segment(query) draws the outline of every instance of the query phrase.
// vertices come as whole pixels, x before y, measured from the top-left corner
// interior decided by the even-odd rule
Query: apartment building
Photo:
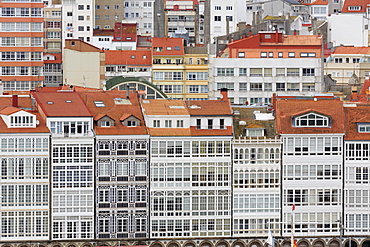
[[[327,58],[324,66],[324,70],[325,74],[331,74],[332,79],[336,80],[337,84],[363,85],[366,78],[370,76],[370,47],[357,47],[341,46],[336,48],[334,52]]]
[[[48,87],[53,86],[59,86],[63,84],[62,65],[62,53],[44,53],[43,57],[44,61],[44,86]]]
[[[150,198],[150,237],[157,239],[175,238],[180,239],[214,237],[231,237],[231,231],[231,159],[232,113],[226,93],[224,100],[200,101],[164,100],[151,100],[145,99],[141,100],[144,117],[150,135],[151,159]]]
[[[332,96],[319,96],[309,97],[311,98],[297,97],[288,99],[282,95],[274,99],[274,108],[276,112],[276,126],[283,142],[282,159],[282,218],[282,236],[290,236],[292,231],[296,237],[317,236],[340,236],[339,222],[341,218],[342,200],[342,170],[344,123],[343,103]],[[293,227],[291,216],[294,212]],[[295,209],[292,213],[292,205],[295,205]]]
[[[266,107],[233,106],[234,116],[233,161],[233,226],[233,236],[242,238],[249,237],[262,237],[267,236],[269,228],[274,235],[278,235],[280,230],[281,198],[281,160],[280,156],[282,143],[280,139],[276,134],[275,118],[271,112],[268,112]]]
[[[105,78],[109,79],[113,78],[117,76],[142,78],[150,82],[152,74],[151,72],[152,62],[152,54],[150,50],[143,50],[127,51],[121,50],[117,51],[105,50]]]
[[[198,39],[197,34],[199,13],[198,10],[199,10],[198,1],[196,0],[183,1],[183,0],[170,1],[166,0],[168,1],[164,1],[165,25],[165,37],[183,38],[186,41],[187,45],[195,45]]]
[[[27,91],[43,85],[43,61],[42,57],[43,49],[43,9],[44,5],[41,0],[16,2],[9,0],[5,0],[0,3],[0,51],[1,55],[0,66],[0,75],[3,85],[5,91]]]
[[[96,239],[125,239],[129,238],[142,239],[148,238],[149,234],[149,140],[139,103],[138,95],[127,91],[107,91],[105,92],[86,92],[80,93],[81,97],[93,116],[94,124],[94,130],[96,134],[96,179],[95,183],[96,189],[95,199],[96,221]]]
[[[152,83],[169,96],[174,99],[186,99],[199,100],[208,98],[208,58],[207,49],[204,47],[184,47],[184,40],[181,38],[152,38],[152,57],[153,61],[152,68]]]
[[[50,180],[52,205],[51,205],[50,230],[50,239],[55,240],[94,239],[95,220],[94,213],[94,198],[95,194],[94,181],[95,173],[94,156],[95,158],[94,149],[93,116],[82,100],[78,93],[71,91],[64,92],[35,92],[32,94],[38,111],[45,121],[51,135],[50,144],[51,155],[50,174],[52,174]]]
[[[116,22],[121,22],[124,18],[124,2],[122,1],[116,0],[107,2],[105,1],[97,0],[95,3],[95,24],[94,29],[112,29],[115,25]]]
[[[155,8],[154,4],[155,0],[124,0],[124,20],[133,22],[137,22],[138,34],[144,36],[153,36],[154,32],[154,23],[157,23],[156,16],[154,16],[154,8]]]
[[[312,95],[323,91],[323,72],[322,37],[314,35],[284,35],[280,32],[271,32],[265,31],[246,38],[230,42],[224,50],[218,51],[218,55],[214,58],[212,68],[213,72],[212,91],[211,97],[217,97],[219,88],[228,88],[230,91],[229,95],[231,102],[242,104],[269,103],[273,93],[299,95]]]
[[[40,114],[33,110],[31,98],[28,95],[22,96],[15,95],[11,96],[0,95],[0,139],[1,145],[0,150],[1,178],[1,232],[0,237],[1,241],[31,241],[35,240],[40,241],[45,241],[49,239],[49,231],[50,205],[49,192],[50,188],[49,165],[49,144],[50,132]]]
[[[44,41],[44,52],[49,53],[47,52],[54,53],[61,53],[62,51],[62,6],[60,2],[56,1],[48,1],[43,9],[45,23],[44,21],[44,33],[45,33],[43,41]]]
[[[63,18],[62,23],[62,35],[61,33],[62,41],[62,47],[65,47],[65,39],[79,39],[86,42],[91,42],[95,20],[94,16],[95,10],[94,8],[95,4],[95,0],[62,0],[62,14]]]

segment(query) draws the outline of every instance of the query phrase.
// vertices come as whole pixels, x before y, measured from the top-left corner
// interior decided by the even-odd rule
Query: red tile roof
[[[8,106],[4,107],[4,108],[0,110],[0,114],[3,115],[10,115],[16,112],[21,111],[21,109],[10,106]]]
[[[105,50],[106,58],[105,64],[108,65],[124,65],[131,66],[129,65],[144,66],[151,66],[152,64],[152,60],[151,51],[149,50]]]
[[[342,9],[342,13],[365,13],[366,11],[366,6],[370,4],[370,1],[368,0],[345,0]],[[361,6],[360,10],[348,10],[350,9],[348,8],[353,6]]]
[[[126,91],[116,91],[84,92],[79,92],[80,96],[94,117],[95,120],[100,119],[100,116],[104,116],[107,115],[114,120],[114,126],[104,127],[96,126],[96,123],[94,123],[94,129],[97,135],[143,135],[147,134],[146,127],[143,118],[137,94],[130,92],[130,100],[131,104],[116,104],[114,98],[126,98]],[[140,126],[132,127],[123,126],[123,125],[120,119],[125,114],[134,116],[141,121]],[[97,107],[93,101],[102,101],[106,107]]]
[[[158,55],[158,56],[167,55],[184,55],[184,51],[183,40],[182,38],[166,38],[168,37],[158,38],[154,37],[153,39],[152,37],[152,42],[153,56]],[[157,51],[156,48],[161,48],[162,50],[161,51]]]
[[[316,98],[316,100],[313,98],[309,99],[289,98],[277,98],[276,102],[274,107],[276,112],[276,124],[277,130],[279,134],[316,134],[339,133],[344,133],[344,114],[342,102],[338,99],[336,99],[332,98]],[[292,117],[306,112],[314,112],[321,113],[327,116],[330,116],[331,120],[330,122],[331,126],[329,128],[315,127],[304,128],[300,127],[294,127],[292,124]]]
[[[346,130],[345,140],[370,140],[370,133],[358,133],[358,130],[357,123],[370,123],[370,118],[365,115],[370,115],[370,106],[369,104],[365,105],[366,104],[362,105],[357,105],[357,107],[344,107],[345,117],[345,132]]]
[[[33,94],[40,109],[47,117],[91,117],[92,115],[88,108],[85,105],[81,98],[77,92],[59,92],[55,93],[51,92],[35,92],[31,94]]]
[[[227,115],[231,116],[232,114],[232,110],[230,102],[227,100],[202,100],[200,101],[190,101],[190,104],[186,103],[191,107],[188,107],[189,112],[191,116],[198,115],[205,115],[214,116],[219,115],[217,116]]]
[[[93,36],[113,36],[114,32],[114,29],[94,29],[93,32]]]
[[[331,54],[370,54],[370,47],[354,47],[344,46],[340,46],[335,49],[335,51]]]
[[[44,63],[62,63],[62,54],[60,53],[44,53],[44,55],[48,55],[56,57],[55,58],[55,60],[44,60]]]
[[[42,118],[38,112],[32,110],[28,110],[28,109],[32,109],[32,102],[30,97],[18,97],[18,106],[19,108],[12,107],[12,98],[10,97],[0,97],[0,108],[3,113],[7,113],[16,112],[20,110],[25,110],[25,111],[30,113],[36,115],[36,119],[40,122],[39,123],[36,127],[37,128],[8,128],[7,126],[1,117],[0,118],[0,133],[15,133],[13,134],[20,133],[48,133],[50,132],[46,125],[45,121]]]

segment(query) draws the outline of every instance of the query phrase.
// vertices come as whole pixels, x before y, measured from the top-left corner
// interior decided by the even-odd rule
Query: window
[[[160,128],[160,120],[153,120],[153,127],[156,128]]]
[[[247,68],[239,68],[239,76],[247,76]]]
[[[84,10],[84,5],[78,5],[78,10]]]
[[[262,83],[250,83],[250,91],[262,91]]]
[[[285,83],[276,83],[276,90],[279,91],[285,91]]]
[[[84,31],[84,26],[78,26],[78,31]]]
[[[247,6],[246,9],[248,10],[252,10],[252,6]]]
[[[176,124],[177,128],[183,128],[184,126],[184,121],[182,120],[177,120],[177,126]]]
[[[370,133],[370,124],[358,124],[358,132],[363,133]]]
[[[329,127],[329,118],[324,116],[319,115],[314,113],[310,113],[308,114],[307,114],[297,117],[294,118],[294,123],[295,127]]]
[[[239,52],[238,55],[239,58],[244,58],[245,56],[245,52]]]
[[[110,9],[110,6],[109,5],[105,5],[104,7],[106,10]]]
[[[78,16],[78,20],[84,20],[84,16]]]
[[[257,137],[264,136],[264,129],[262,128],[247,128],[245,129],[246,131],[246,136]]]
[[[110,127],[111,125],[110,126],[110,121],[101,121],[101,127]]]
[[[172,128],[172,120],[165,120],[165,128]]]
[[[359,63],[360,62],[360,58],[353,58],[352,61],[354,63]]]
[[[196,119],[196,129],[201,129],[201,119]]]
[[[96,9],[100,9],[100,5],[96,5],[95,7]]]
[[[342,63],[343,61],[343,59],[341,58],[335,58],[334,61],[336,63]]]
[[[348,6],[348,10],[354,11],[358,11],[361,10],[361,6]]]
[[[67,16],[72,16],[73,15],[72,12],[67,12]]]
[[[217,75],[220,76],[234,76],[234,68],[217,68]]]
[[[262,57],[260,58],[266,58],[267,56],[267,52],[261,52],[260,56]]]
[[[220,129],[225,129],[225,119],[220,119],[219,121],[220,125]]]
[[[127,122],[127,126],[130,127],[136,127],[137,125],[137,121],[133,120],[128,120]]]
[[[273,58],[274,57],[274,53],[273,52],[269,52],[269,58]]]
[[[109,20],[110,18],[110,16],[109,15],[105,15],[105,20]]]
[[[214,16],[214,21],[221,21],[221,16]]]
[[[264,75],[262,73],[262,68],[250,68],[250,76],[260,76]]]
[[[208,129],[213,129],[213,119],[208,119],[207,124],[208,122]]]
[[[221,6],[215,6],[215,10],[221,10]]]
[[[278,57],[281,58],[283,57],[283,52],[278,52]]]
[[[287,76],[299,76],[299,68],[287,68]]]
[[[295,57],[295,53],[293,52],[289,52],[288,55],[288,57]]]
[[[234,8],[231,6],[226,6],[226,10],[232,10]]]
[[[285,76],[285,68],[276,68],[276,76]]]
[[[233,16],[226,16],[226,20],[231,21],[233,21]]]
[[[303,68],[303,76],[315,76],[315,69],[313,68]]]

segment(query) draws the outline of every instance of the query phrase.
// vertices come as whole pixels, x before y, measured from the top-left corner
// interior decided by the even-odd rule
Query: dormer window
[[[137,121],[133,120],[135,121],[132,120],[128,120],[130,121],[127,121],[127,126],[130,127],[136,127],[137,125]]]
[[[245,129],[245,135],[249,137],[261,137],[265,135],[265,128],[256,124],[254,124],[247,126]]]
[[[362,124],[358,124],[358,132],[361,133],[370,133],[370,123],[360,123]]]
[[[295,127],[330,127],[329,125],[330,121],[329,117],[324,116],[314,113],[307,113],[309,114],[302,115],[294,118],[294,119],[293,123]]]
[[[111,122],[109,121],[101,121],[101,127],[110,127],[111,126]]]
[[[10,116],[10,126],[13,127],[32,127],[34,122],[34,116]]]

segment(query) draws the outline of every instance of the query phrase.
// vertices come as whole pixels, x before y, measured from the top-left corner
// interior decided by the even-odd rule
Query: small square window
[[[135,55],[133,55],[132,54],[131,59],[135,59]]]
[[[78,5],[78,10],[84,10],[84,5]]]
[[[172,50],[172,47],[166,47],[167,50]]]
[[[278,57],[281,58],[283,57],[283,52],[278,52]]]
[[[266,58],[267,56],[267,52],[261,52],[261,58]]]
[[[72,12],[67,12],[67,16],[72,16],[73,15]]]
[[[293,52],[289,52],[288,55],[288,57],[295,57],[295,53]]]
[[[179,51],[180,50],[180,46],[175,46],[175,50]]]
[[[269,52],[269,57],[272,58],[274,57],[274,53],[273,52]]]
[[[78,20],[84,20],[84,16],[78,16]]]
[[[245,52],[239,52],[238,55],[239,58],[244,58],[245,56]]]

